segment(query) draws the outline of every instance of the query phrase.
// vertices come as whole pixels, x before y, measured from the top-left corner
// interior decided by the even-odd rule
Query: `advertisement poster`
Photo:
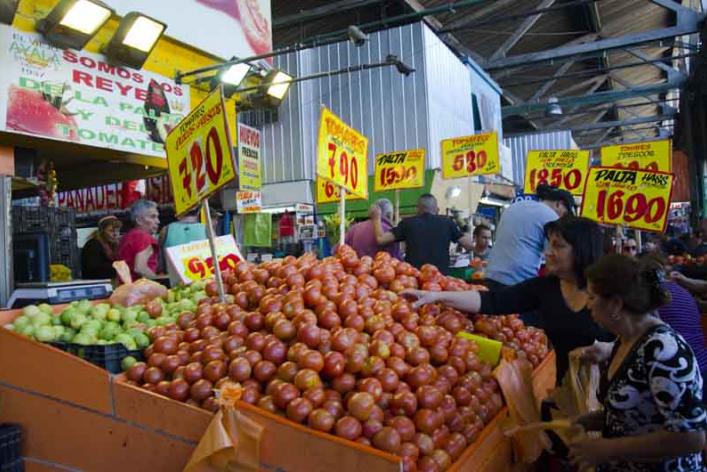
[[[271,0],[171,0],[167,1],[125,0],[103,0],[121,16],[131,11],[138,11],[167,24],[166,35],[185,43],[225,59],[235,56],[244,58],[272,51]]]
[[[243,190],[260,190],[262,185],[261,170],[261,134],[259,130],[240,123],[238,125],[238,156],[239,178],[239,188]]]
[[[175,84],[173,80],[149,72],[109,65],[103,56],[79,51],[58,49],[45,43],[39,35],[17,31],[8,26],[0,25],[0,123],[0,130],[65,141],[71,141],[86,145],[145,155],[165,157],[164,140],[169,131],[190,111],[190,94],[188,86]]]

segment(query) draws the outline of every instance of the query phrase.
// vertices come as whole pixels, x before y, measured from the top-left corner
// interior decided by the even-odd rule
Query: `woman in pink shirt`
[[[345,243],[353,248],[359,257],[368,256],[374,257],[380,251],[385,251],[395,258],[400,259],[399,243],[393,243],[382,246],[378,245],[374,231],[372,220],[368,220],[354,224],[347,232],[345,238]],[[392,230],[393,206],[389,199],[383,198],[376,201],[371,208],[378,207],[381,213],[381,222],[384,232]]]
[[[160,252],[158,242],[154,235],[159,227],[159,215],[156,203],[148,200],[141,199],[133,203],[130,209],[131,218],[134,224],[134,228],[124,235],[119,244],[118,253],[119,259],[124,260],[130,268],[133,281],[142,277],[149,278],[156,278]]]

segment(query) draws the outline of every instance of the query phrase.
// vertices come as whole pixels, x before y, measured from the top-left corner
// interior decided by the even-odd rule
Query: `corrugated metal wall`
[[[557,132],[537,133],[511,136],[503,140],[503,144],[507,146],[511,149],[513,164],[513,180],[518,185],[523,185],[524,180],[526,157],[528,151],[533,150],[572,149],[576,149],[577,145],[573,139],[570,131],[555,131]]]

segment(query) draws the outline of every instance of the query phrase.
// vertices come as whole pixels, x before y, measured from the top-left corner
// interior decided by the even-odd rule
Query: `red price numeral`
[[[484,168],[487,162],[487,153],[481,149],[478,153],[472,150],[466,153],[466,155],[459,155],[455,156],[452,166],[453,170],[460,171],[466,166],[467,173],[471,174],[480,169]]]
[[[221,259],[219,264],[222,271],[231,270],[235,270],[236,266],[240,260],[235,254],[228,254]]]
[[[186,266],[189,273],[200,276],[198,278],[203,278],[207,276],[206,270],[207,270],[203,260],[197,257],[191,257],[187,262]]]
[[[334,196],[335,192],[335,188],[333,184],[331,182],[327,181],[324,185],[324,191],[327,198],[331,198]]]
[[[404,165],[396,168],[394,167],[383,168],[381,172],[380,185],[384,187],[403,182],[415,180],[417,175],[417,169],[413,166],[405,169]]]
[[[667,212],[667,204],[664,198],[658,196],[648,201],[645,195],[641,194],[634,194],[627,198],[625,204],[623,199],[624,193],[621,189],[610,193],[606,190],[601,190],[598,195],[597,206],[597,214],[600,219],[604,219],[605,213],[608,220],[616,220],[623,216],[623,220],[628,223],[642,220],[647,224],[655,223],[661,220]]]
[[[535,191],[538,185],[543,184],[547,184],[558,187],[563,187],[568,190],[573,190],[578,188],[581,182],[581,172],[577,169],[573,169],[563,175],[562,169],[553,169],[551,173],[548,169],[539,169],[541,170],[532,169],[530,172],[530,182],[531,190]]]
[[[357,172],[359,172],[357,158],[354,156],[348,156],[346,152],[343,150],[339,156],[339,175],[344,179],[344,185],[349,185],[353,188],[357,187],[359,177]],[[335,179],[336,161],[337,147],[333,142],[328,144],[329,157],[328,161],[331,179]]]
[[[207,135],[206,142],[206,159],[204,160],[203,149],[198,141],[194,142],[189,151],[189,160],[185,156],[179,164],[179,173],[182,178],[182,185],[184,190],[191,199],[192,195],[192,188],[195,187],[197,195],[203,191],[206,185],[208,176],[210,185],[216,185],[220,180],[223,168],[223,151],[216,127],[212,127]],[[193,173],[196,175],[193,180]],[[191,185],[194,179],[194,186]]]

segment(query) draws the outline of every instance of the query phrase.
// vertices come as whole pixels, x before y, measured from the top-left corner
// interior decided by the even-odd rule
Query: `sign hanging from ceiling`
[[[44,42],[40,35],[21,32],[0,24],[0,130],[145,155],[165,157],[164,140],[169,131],[190,111],[190,92],[188,86],[178,85],[171,79],[149,72],[109,65],[103,56],[79,51],[58,49]]]
[[[663,232],[666,226],[670,205],[674,176],[668,173],[620,169],[605,167],[594,167],[589,170],[582,200],[581,215],[604,224],[621,225],[640,230]]]
[[[374,192],[399,189],[418,188],[424,186],[425,153],[425,149],[414,149],[416,150],[399,151],[376,155],[374,185]]]
[[[260,130],[238,123],[238,156],[239,178],[239,188],[242,190],[260,190],[262,185],[261,170],[261,135]]]
[[[633,169],[641,169],[651,171],[672,172],[672,140],[660,140],[654,141],[607,146],[601,148],[601,166]]]
[[[538,185],[543,184],[551,185],[568,191],[574,195],[581,195],[584,188],[584,178],[589,167],[590,151],[570,150],[536,150],[528,152],[527,157],[524,193],[529,194],[535,193]]]
[[[341,197],[341,189],[330,181],[320,178],[318,175],[315,180],[316,192],[316,202],[320,204],[327,203],[339,202]],[[347,192],[346,197],[346,201],[355,200],[361,200],[362,198],[356,195]]]
[[[444,179],[448,179],[478,175],[491,175],[500,173],[498,133],[492,132],[442,140],[441,145],[442,167],[442,175]]]
[[[167,24],[165,34],[184,43],[225,59],[235,56],[244,58],[272,51],[271,0],[183,0],[157,1],[135,0],[103,0],[121,16],[131,11],[140,12]]]

